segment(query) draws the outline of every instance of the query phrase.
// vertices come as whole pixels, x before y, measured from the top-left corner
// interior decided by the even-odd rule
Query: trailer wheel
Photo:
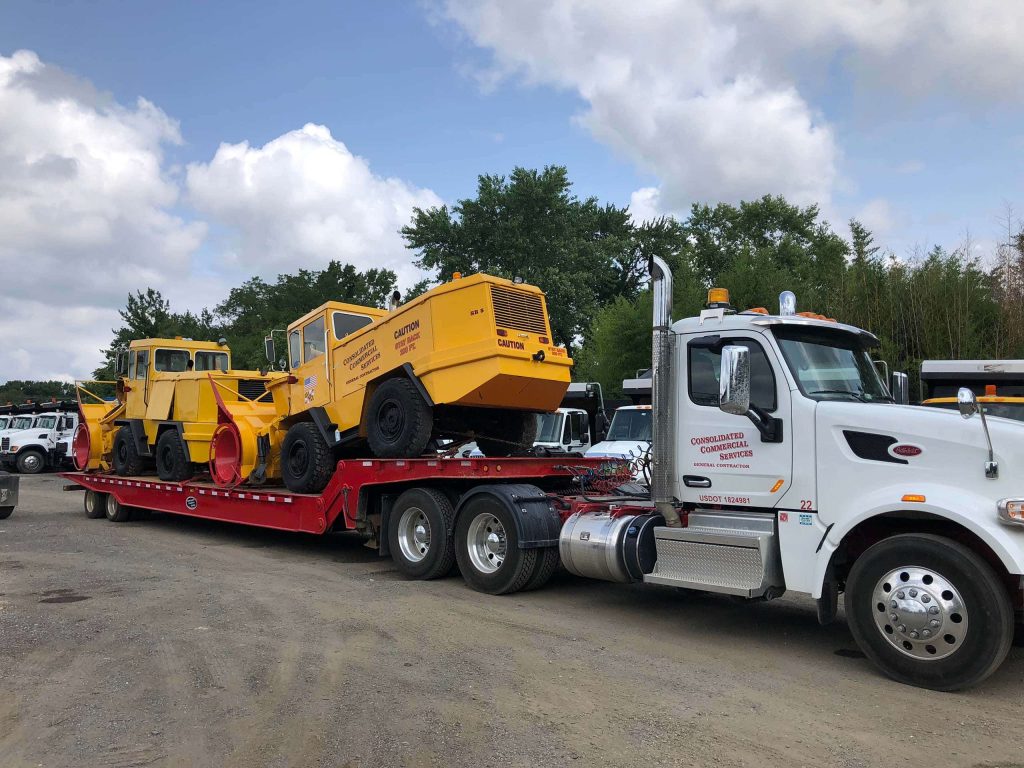
[[[506,594],[522,590],[534,574],[538,553],[537,549],[520,549],[518,545],[518,532],[511,512],[493,496],[482,494],[471,499],[460,513],[456,527],[456,557],[461,572],[468,585],[475,590],[491,594]]]
[[[454,508],[446,495],[439,491],[427,488],[413,488],[401,494],[391,510],[388,534],[390,552],[398,570],[408,578],[427,580],[446,576],[451,570],[455,562],[454,531]]]
[[[290,427],[282,443],[281,458],[281,467],[284,483],[293,493],[321,493],[329,481],[334,466],[330,450],[316,425],[310,422],[298,422]]]
[[[1013,614],[1009,595],[993,569],[973,551],[953,540],[930,534],[895,535],[872,546],[855,561],[847,581],[845,602],[850,629],[862,651],[886,674],[899,682],[935,690],[948,691],[969,687],[987,678],[1005,659],[1013,638]]]
[[[84,500],[83,504],[86,517],[90,519],[97,519],[105,516],[106,508],[107,494],[101,493],[91,490],[86,490],[84,496]]]
[[[105,514],[108,520],[112,522],[126,522],[130,520],[132,516],[132,508],[121,504],[112,494],[108,494],[106,498],[105,509]]]
[[[559,547],[549,547],[538,550],[536,565],[533,573],[521,591],[532,591],[543,587],[551,578],[560,563]]]
[[[15,508],[16,507],[11,506],[7,507],[0,507],[0,520],[8,519],[12,514]]]
[[[28,449],[23,451],[17,456],[15,464],[18,471],[23,474],[35,474],[39,473],[44,469],[46,464],[44,455],[36,449]]]
[[[193,474],[190,464],[186,456],[180,433],[175,429],[166,429],[157,441],[156,448],[156,467],[159,478],[164,481],[173,482],[180,482],[191,478]]]
[[[120,476],[128,477],[142,475],[143,463],[142,458],[139,453],[129,426],[121,426],[114,439],[113,448],[113,462],[115,473]]]
[[[421,455],[429,443],[433,427],[433,417],[431,408],[423,399],[413,383],[409,379],[399,377],[386,380],[378,386],[371,397],[368,409],[367,439],[373,455],[380,458],[413,458]]]
[[[502,457],[526,451],[533,447],[537,433],[537,415],[531,411],[489,411],[476,419],[476,429],[488,436],[477,436],[476,442],[479,449],[486,457]]]

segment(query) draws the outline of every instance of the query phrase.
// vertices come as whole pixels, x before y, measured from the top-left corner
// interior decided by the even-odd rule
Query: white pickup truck
[[[78,414],[74,412],[51,412],[32,416],[16,416],[12,418],[10,428],[0,434],[0,467],[15,469],[22,474],[35,474],[49,468],[59,468],[70,460],[70,449],[73,435],[78,423]]]

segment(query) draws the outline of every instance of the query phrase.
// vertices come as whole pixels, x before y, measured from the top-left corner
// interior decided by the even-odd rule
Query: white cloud
[[[476,45],[490,52],[494,61],[476,74],[490,88],[507,76],[576,92],[588,106],[578,119],[596,137],[660,178],[660,211],[685,210],[693,200],[719,201],[781,193],[797,203],[817,202],[828,213],[833,192],[847,186],[840,173],[842,154],[833,128],[812,104],[831,67],[841,68],[849,79],[867,86],[875,99],[888,98],[895,110],[932,95],[1014,103],[1024,95],[1024,9],[1019,3],[991,0],[969,3],[958,0],[833,0],[650,0],[636,4],[615,0],[441,0],[440,15],[454,21]]]
[[[221,145],[210,162],[190,164],[186,175],[190,202],[205,217],[228,227],[234,242],[233,258],[250,274],[292,270],[298,265],[315,268],[332,259],[350,262],[358,268],[385,267],[394,270],[406,284],[420,277],[397,230],[411,220],[413,206],[428,207],[440,205],[442,201],[430,190],[416,188],[399,179],[375,176],[366,160],[355,155],[324,126],[309,124],[256,148],[246,143]]]

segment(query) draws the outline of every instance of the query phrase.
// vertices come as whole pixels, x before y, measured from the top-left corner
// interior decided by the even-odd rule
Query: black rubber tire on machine
[[[107,494],[91,490],[86,490],[84,494],[83,506],[86,517],[90,519],[97,519],[105,517],[106,511]]]
[[[367,438],[372,455],[381,458],[414,458],[423,454],[430,440],[433,428],[433,416],[431,407],[426,403],[413,382],[406,378],[396,377],[382,382],[376,389],[371,397],[367,411]]]
[[[155,452],[155,459],[157,474],[161,480],[169,482],[178,482],[190,479],[193,475],[192,467],[186,456],[181,434],[175,429],[167,429],[160,436],[157,442]]]
[[[1004,661],[1013,640],[1014,616],[1009,593],[991,566],[980,556],[959,542],[932,534],[899,534],[876,543],[857,558],[847,579],[845,602],[849,626],[858,646],[887,675],[901,683],[947,692],[968,687],[986,679]]]
[[[454,528],[455,512],[449,497],[440,491],[429,488],[412,488],[402,493],[395,502],[389,515],[388,534],[388,547],[397,568],[407,578],[425,580],[444,577],[450,573],[455,563]]]
[[[298,493],[321,493],[329,481],[334,468],[334,463],[331,451],[317,426],[310,422],[299,422],[290,427],[282,444],[281,455],[281,467],[284,483],[290,491]]]
[[[513,515],[503,503],[491,495],[481,494],[469,500],[459,514],[455,532],[456,557],[460,571],[469,586],[478,591],[495,595],[512,593],[523,590],[535,575],[538,557],[542,556],[542,551],[536,548],[519,549],[519,537]]]
[[[105,513],[106,517],[109,521],[118,523],[130,521],[132,517],[132,508],[121,504],[112,494],[107,494],[105,501]]]
[[[125,425],[120,427],[114,439],[113,448],[113,465],[115,473],[120,476],[127,477],[137,476],[143,473],[143,459],[140,455],[129,426]]]
[[[18,472],[25,474],[36,474],[41,472],[45,467],[46,463],[44,455],[39,450],[30,449],[24,451],[17,456],[16,465]]]
[[[488,410],[473,419],[475,431],[485,436],[478,436],[476,440],[479,449],[486,457],[503,457],[527,451],[533,447],[537,433],[537,416],[534,412],[518,411]]]

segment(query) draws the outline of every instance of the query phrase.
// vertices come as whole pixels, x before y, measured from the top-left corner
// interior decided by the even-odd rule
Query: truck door
[[[727,332],[718,335],[682,337],[681,362],[687,373],[681,378],[676,418],[680,437],[680,491],[684,502],[773,508],[789,486],[792,475],[792,427],[790,393],[774,350],[755,333]],[[719,409],[719,387],[721,348],[735,343],[750,350],[751,382],[751,403],[783,422],[782,442],[763,442],[760,433],[748,417],[726,414]]]
[[[300,327],[289,331],[289,351],[292,373],[299,381],[291,387],[290,405],[292,414],[326,404],[330,398],[330,394],[325,316],[323,313]]]
[[[144,418],[148,393],[147,389],[149,368],[149,350],[134,350],[129,353],[129,364],[126,399],[126,414],[128,418]]]

